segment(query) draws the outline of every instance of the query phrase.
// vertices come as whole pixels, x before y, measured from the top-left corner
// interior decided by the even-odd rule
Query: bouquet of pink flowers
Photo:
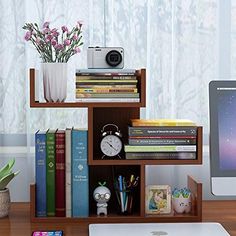
[[[27,23],[22,27],[27,31],[24,37],[26,41],[31,41],[39,53],[41,58],[42,58],[43,62],[67,62],[71,56],[76,54],[81,52],[79,47],[83,44],[82,39],[82,32],[81,30],[82,26],[82,22],[77,22],[77,25],[70,30],[65,26],[61,26],[61,33],[55,28],[50,28],[50,22],[44,22],[42,30],[40,30],[38,24],[34,23]]]

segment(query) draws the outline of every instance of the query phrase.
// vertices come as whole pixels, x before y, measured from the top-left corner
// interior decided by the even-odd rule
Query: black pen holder
[[[118,213],[122,215],[128,215],[132,214],[133,210],[133,191],[132,191],[129,189],[121,191],[119,189],[115,189],[117,201],[118,203]]]

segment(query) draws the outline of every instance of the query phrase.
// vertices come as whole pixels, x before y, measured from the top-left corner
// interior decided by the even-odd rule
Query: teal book
[[[71,160],[72,164],[72,178],[71,176],[72,182],[72,217],[89,217],[89,193],[88,170],[88,166],[87,159],[88,161],[87,140],[87,130],[72,129],[71,138],[71,142],[72,146],[71,151],[72,156]]]
[[[51,130],[49,129],[46,134],[46,180],[46,186],[47,212],[47,216],[55,216],[55,136],[56,130]]]

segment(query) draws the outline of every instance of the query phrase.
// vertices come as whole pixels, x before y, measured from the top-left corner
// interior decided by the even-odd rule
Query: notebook
[[[217,236],[230,236],[220,223],[139,223],[141,224],[133,223],[129,224],[89,224],[89,236],[189,236],[208,236],[212,235]]]

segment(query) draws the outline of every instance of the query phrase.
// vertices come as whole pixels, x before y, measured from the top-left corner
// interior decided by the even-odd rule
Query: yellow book
[[[131,119],[131,125],[134,126],[196,126],[196,122],[195,124],[193,121],[186,119],[147,119],[149,120],[141,119]]]

